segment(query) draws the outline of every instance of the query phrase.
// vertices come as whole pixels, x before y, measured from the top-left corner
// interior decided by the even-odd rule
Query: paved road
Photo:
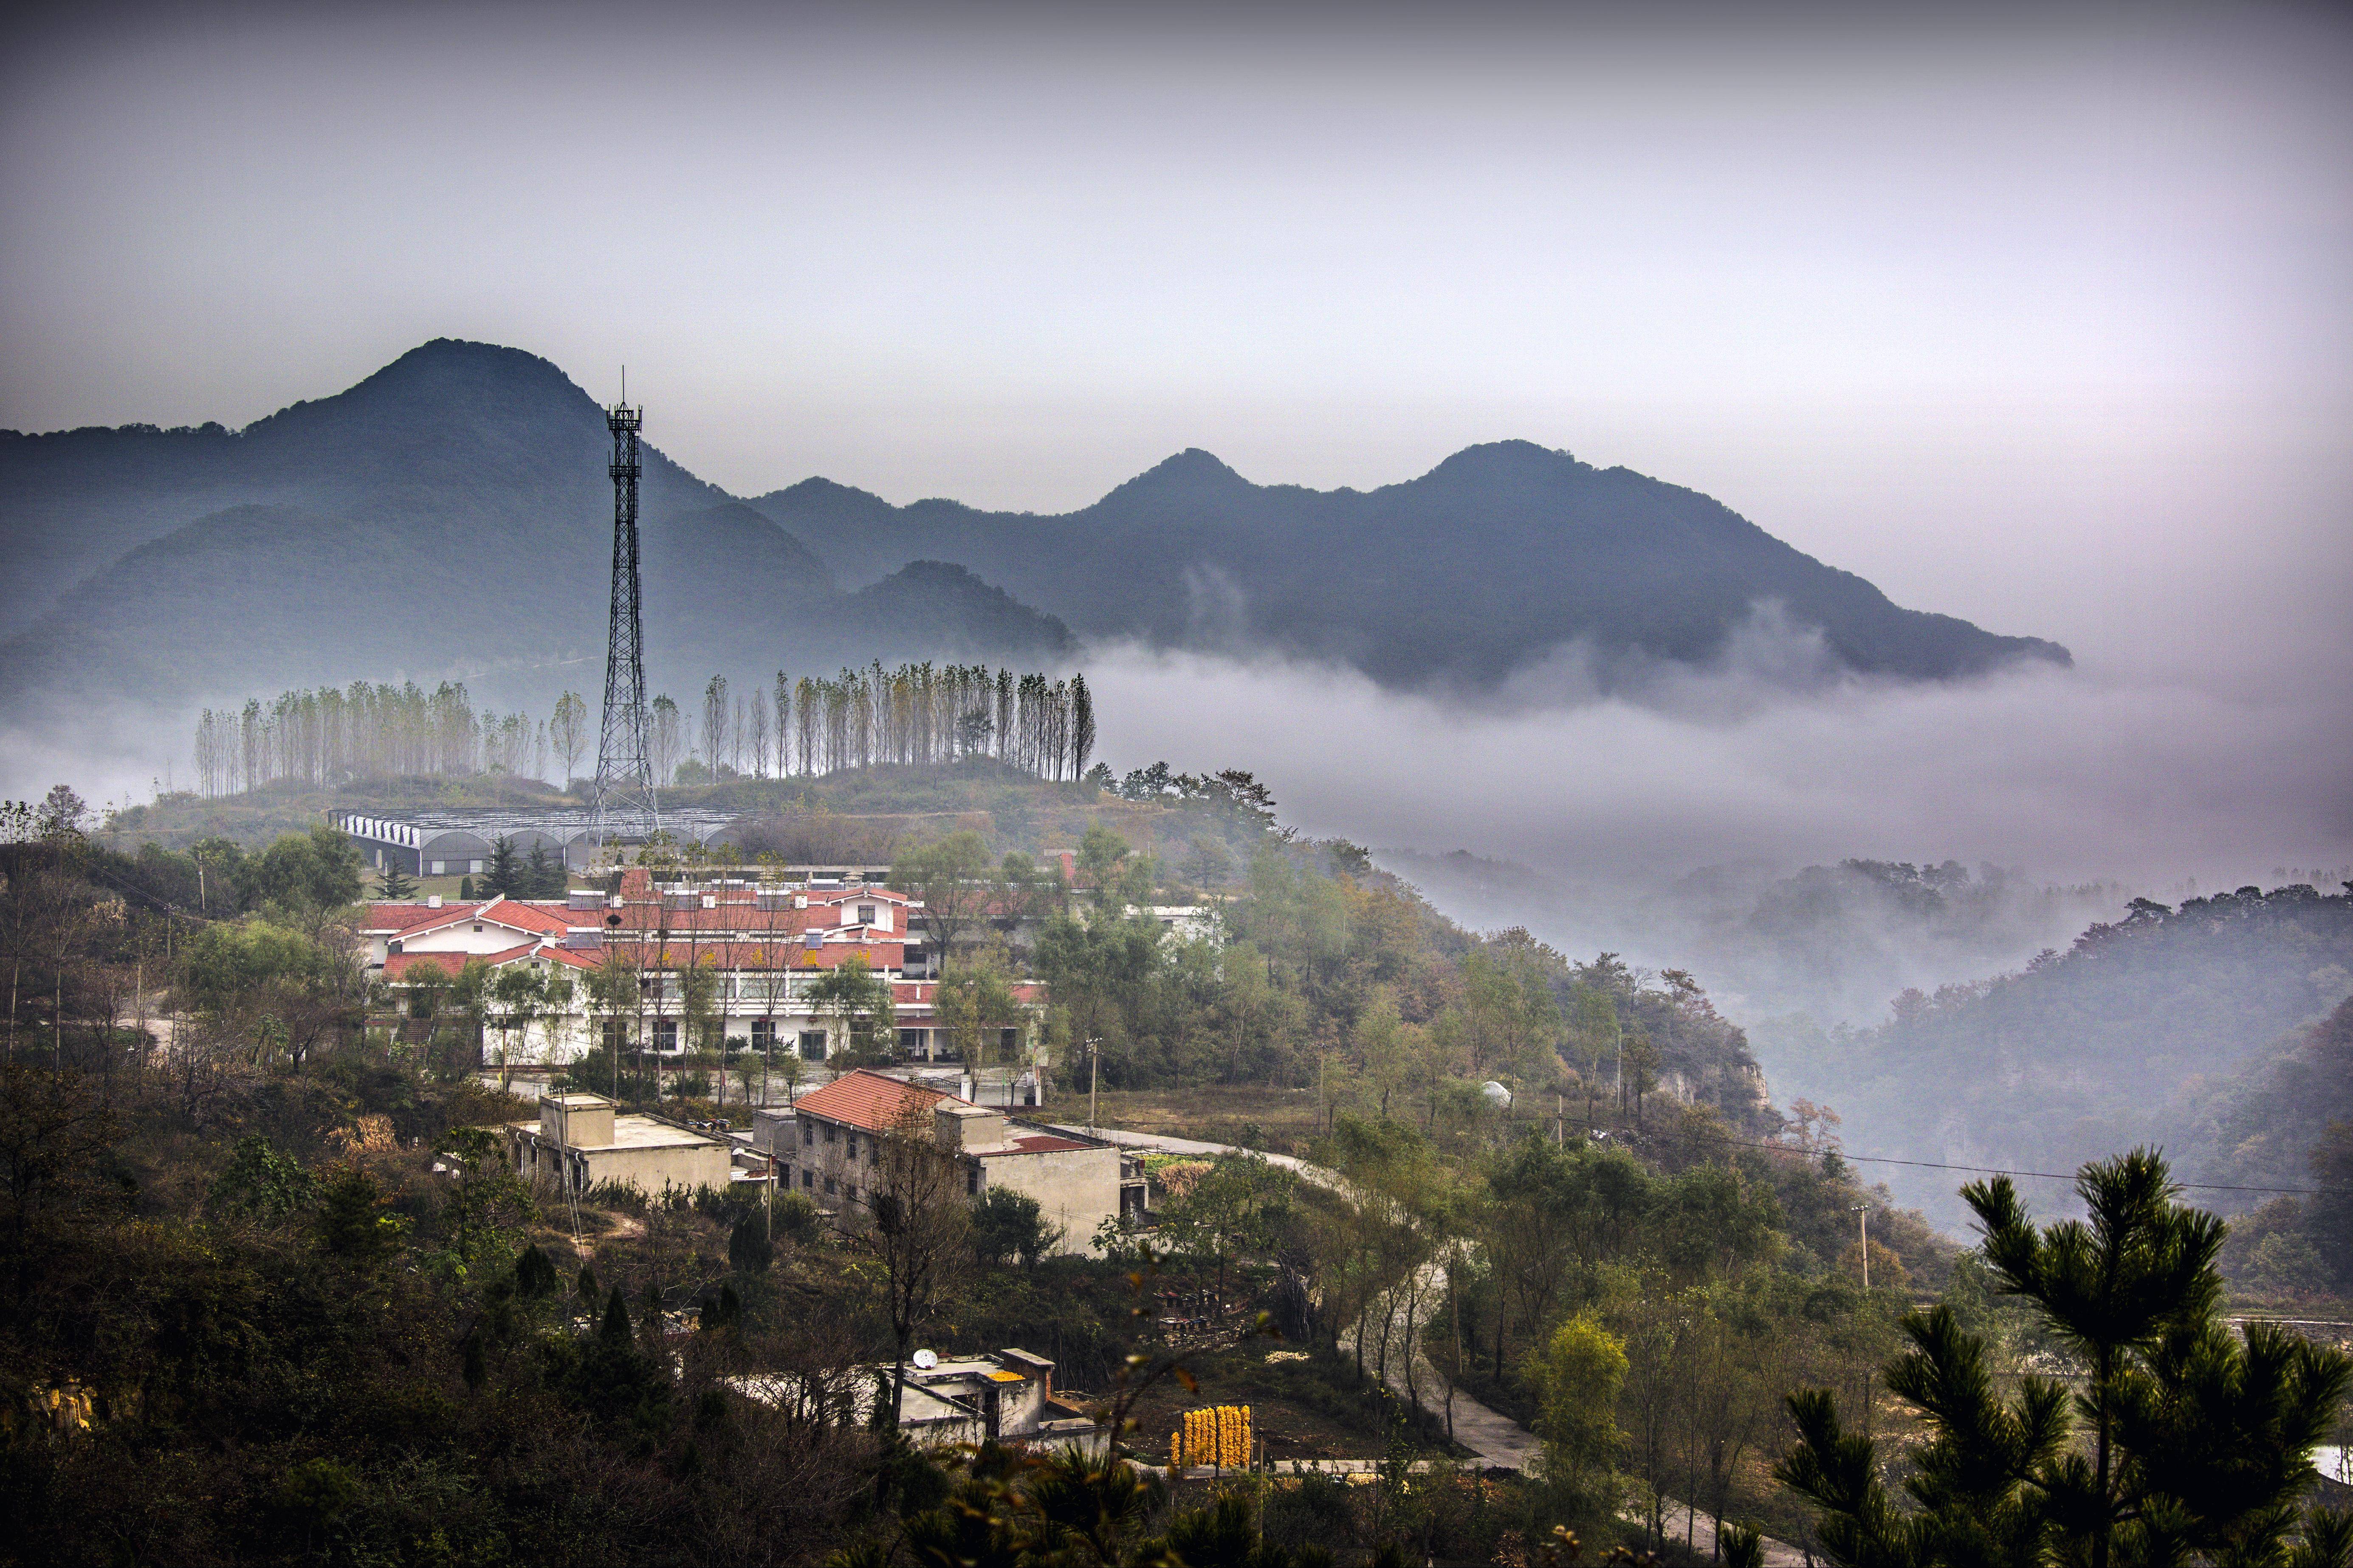
[[[1477,1467],[1526,1471],[1540,1454],[1540,1439],[1519,1423],[1456,1390],[1450,1398],[1454,1440],[1475,1454]],[[1289,1155],[1268,1154],[1215,1142],[1114,1130],[1066,1125],[1063,1129],[1138,1150],[1207,1157],[1233,1153],[1257,1154],[1311,1181],[1345,1191],[1346,1182],[1335,1173]],[[1447,1383],[1421,1351],[1419,1328],[1409,1324],[1403,1331],[1415,1366],[1409,1385],[1402,1355],[1391,1357],[1387,1384],[1402,1397],[1422,1394],[1425,1405],[1444,1412],[1448,1407]],[[1688,1540],[1694,1551],[1713,1557],[1716,1532],[1713,1519],[1671,1499],[1662,1512],[1662,1533],[1670,1539]],[[1763,1541],[1763,1568],[1816,1568],[1802,1550],[1770,1537]],[[1443,1293],[1443,1270],[1430,1263],[1417,1300],[1433,1310]],[[1309,1468],[1342,1474],[1370,1470],[1375,1461],[1316,1461]]]
[[[1090,1128],[1081,1123],[1047,1123],[1056,1130],[1096,1138],[1125,1147],[1158,1152],[1213,1158],[1229,1154],[1251,1154],[1320,1184],[1335,1187],[1345,1186],[1344,1180],[1329,1169],[1313,1164],[1293,1156],[1268,1152],[1214,1142],[1105,1128]]]

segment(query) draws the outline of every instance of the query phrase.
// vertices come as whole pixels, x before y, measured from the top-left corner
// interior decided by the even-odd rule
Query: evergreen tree
[[[524,860],[511,837],[502,835],[493,839],[488,871],[479,888],[483,897],[525,897],[528,891],[524,880]]]
[[[461,877],[459,899],[465,901],[472,901],[476,896],[473,881],[470,876]]]
[[[563,862],[543,844],[533,847],[525,860],[520,875],[521,892],[518,896],[537,900],[554,900],[565,898],[567,890],[568,881]]]
[[[376,895],[379,899],[389,901],[396,901],[413,899],[417,892],[417,884],[396,864],[388,863],[381,869],[377,882]]]
[[[1904,1487],[1915,1509],[1899,1511],[1883,1485],[1872,1440],[1843,1429],[1828,1391],[1801,1391],[1788,1400],[1801,1436],[1776,1474],[1820,1510],[1820,1541],[1839,1568],[2168,1568],[2191,1563],[2343,1568],[2353,1538],[2341,1519],[2316,1509],[2299,1521],[2295,1502],[2315,1479],[2311,1458],[2353,1379],[2353,1358],[2272,1325],[2250,1323],[2242,1341],[2221,1316],[2221,1280],[2213,1265],[2226,1229],[2217,1216],[2179,1205],[2161,1157],[2141,1150],[2084,1168],[2076,1184],[2089,1218],[2036,1228],[2007,1176],[1963,1189],[1986,1234],[1985,1257],[2000,1290],[2025,1299],[2083,1365],[2080,1392],[2051,1377],[2024,1377],[2013,1400],[1996,1393],[1982,1339],[1963,1330],[1949,1305],[1908,1316],[1902,1326],[1914,1347],[1884,1369],[1888,1388],[1921,1410],[1931,1436]]]

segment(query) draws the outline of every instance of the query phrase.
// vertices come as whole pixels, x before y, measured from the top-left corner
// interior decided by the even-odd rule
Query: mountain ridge
[[[902,505],[823,477],[744,499],[701,479],[649,441],[642,483],[649,655],[674,680],[715,658],[841,662],[830,636],[788,625],[796,612],[849,602],[921,562],[961,566],[963,577],[923,572],[860,605],[864,615],[927,617],[875,629],[867,658],[979,649],[1050,656],[1082,637],[1132,638],[1153,646],[1264,649],[1352,665],[1389,686],[1490,688],[1570,644],[1590,647],[1605,669],[1628,656],[1706,665],[1767,604],[1851,671],[1913,679],[1967,678],[2019,658],[2069,662],[2063,647],[1895,605],[1863,578],[1809,557],[1700,491],[1514,438],[1464,447],[1413,479],[1364,491],[1252,482],[1205,448],[1186,447],[1071,513],[995,512],[937,496]],[[16,592],[0,604],[0,674],[22,686],[93,692],[267,685],[287,672],[252,647],[293,648],[297,622],[327,637],[317,666],[415,664],[417,626],[484,618],[530,643],[593,649],[601,641],[609,554],[608,439],[600,405],[552,363],[513,347],[436,338],[332,396],[298,402],[243,426],[0,434],[0,545],[18,567]],[[136,580],[164,560],[203,597]],[[298,585],[336,605],[317,614],[289,600]]]
[[[518,350],[444,339],[422,345],[335,396],[291,405],[237,431],[155,432],[140,426],[0,439],[0,541],[21,569],[0,670],[19,701],[139,696],[166,702],[405,673],[427,681],[490,668],[484,698],[543,705],[566,684],[583,689],[600,682],[611,552],[609,438],[601,407],[552,363]],[[644,444],[640,523],[649,679],[693,689],[714,670],[834,668],[845,661],[828,621],[854,603],[806,541]],[[871,601],[858,661],[965,653],[1052,658],[1069,647],[1068,629],[972,578]],[[920,600],[925,621],[873,619]]]
[[[864,581],[909,560],[965,549],[1004,561],[1027,595],[1083,636],[1133,636],[1175,647],[1201,640],[1199,601],[1207,586],[1221,596],[1225,619],[1215,635],[1355,664],[1388,684],[1491,686],[1580,640],[1602,652],[1706,664],[1765,604],[1780,605],[1793,626],[1820,633],[1830,656],[1854,672],[1928,680],[1977,675],[2019,658],[2072,664],[2068,649],[2042,638],[1997,636],[1954,616],[1898,607],[1867,580],[1800,552],[1710,496],[1620,467],[1597,468],[1565,452],[1514,438],[1465,447],[1417,477],[1366,491],[1254,484],[1203,448],[1186,448],[1070,513],[992,512],[938,497],[897,506],[856,488],[817,478],[751,499],[748,503],[811,542],[844,581]],[[851,537],[821,531],[823,521],[854,515],[860,526]]]

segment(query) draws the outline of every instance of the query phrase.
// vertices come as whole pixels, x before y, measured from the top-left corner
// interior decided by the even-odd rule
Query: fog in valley
[[[2167,900],[2248,883],[2311,879],[2353,865],[2346,790],[2353,751],[2335,689],[2237,698],[2182,683],[2040,668],[1943,687],[1824,679],[1797,690],[1778,679],[1808,666],[1808,639],[1766,630],[1745,639],[1746,667],[1703,673],[1662,671],[1642,697],[1536,702],[1470,704],[1391,694],[1339,671],[1127,651],[1091,663],[1103,699],[1106,753],[1121,763],[1165,757],[1178,768],[1254,767],[1302,831],[1360,841],[1456,916],[1479,928],[1519,924],[1571,953],[1613,949],[1639,964],[1694,968],[1735,1015],[1802,1008],[1825,1022],[1875,1022],[1897,988],[1968,979],[2015,966],[2143,894]],[[1928,864],[1955,860],[1980,885],[1990,867],[1999,884],[1968,920],[1913,931],[1859,899],[1825,953],[1824,934],[1786,931],[1791,950],[1729,930],[1779,878],[1850,858]]]

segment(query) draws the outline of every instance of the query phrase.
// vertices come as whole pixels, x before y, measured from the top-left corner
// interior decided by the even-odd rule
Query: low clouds
[[[1760,862],[1789,868],[1851,857],[1999,864],[2052,882],[2119,881],[2163,894],[2194,877],[2206,888],[2273,878],[2274,870],[2353,861],[2353,736],[2340,682],[2317,677],[2247,692],[2125,675],[2025,665],[1985,679],[1946,685],[1895,685],[1838,676],[1808,637],[1760,615],[1717,669],[1596,670],[1589,656],[1571,649],[1517,678],[1499,700],[1475,703],[1388,692],[1345,670],[1121,649],[1098,652],[1088,664],[1103,717],[1103,753],[1120,769],[1164,757],[1182,768],[1247,766],[1272,783],[1288,820],[1312,834],[1521,860],[1591,890],[1655,889],[1706,865]],[[1599,929],[1557,935],[1622,946],[1622,934]]]

